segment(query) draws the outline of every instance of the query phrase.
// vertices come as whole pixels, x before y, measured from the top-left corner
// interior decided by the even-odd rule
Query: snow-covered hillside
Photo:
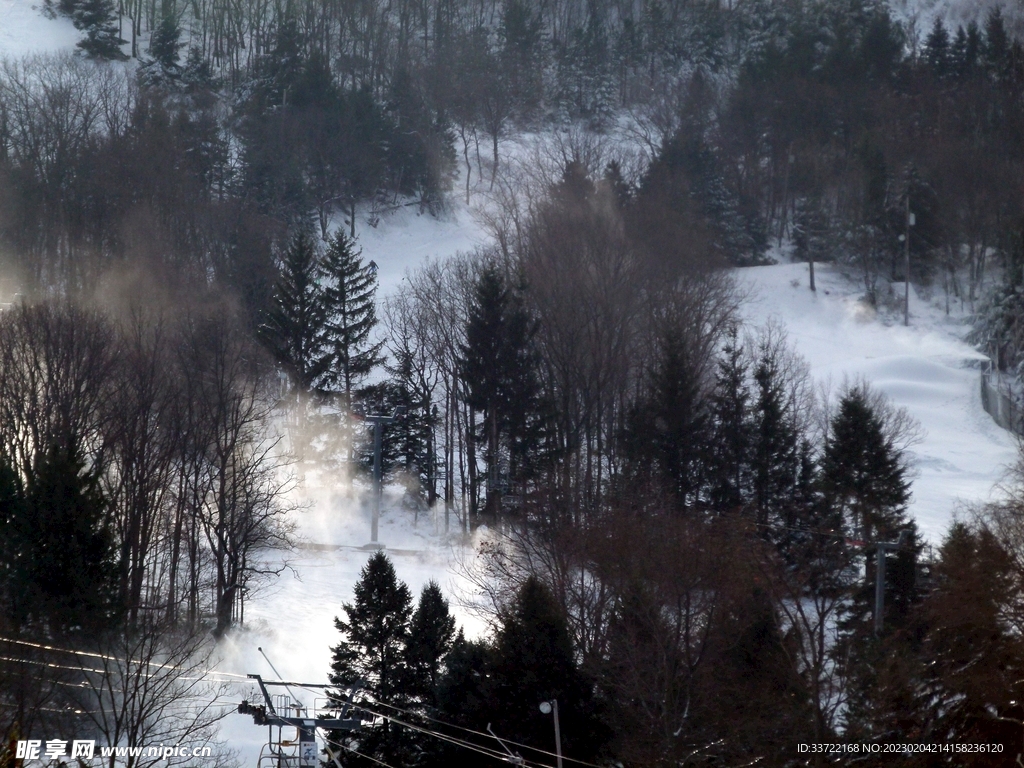
[[[981,406],[979,365],[986,358],[961,339],[969,328],[960,320],[944,316],[944,300],[937,296],[929,303],[912,290],[910,327],[903,327],[902,312],[895,306],[877,313],[863,302],[857,285],[829,265],[816,265],[816,292],[810,292],[807,264],[783,264],[737,271],[739,283],[750,289],[750,296],[741,311],[747,321],[758,326],[773,318],[785,327],[792,345],[809,363],[813,378],[836,389],[846,380],[862,377],[890,397],[896,405],[905,407],[923,428],[923,440],[911,449],[916,470],[911,509],[925,538],[939,542],[959,502],[985,501],[1015,459],[1016,439],[995,424]]]
[[[41,0],[0,0],[0,57],[19,57],[27,54],[73,50],[81,37],[68,18],[47,18],[41,11]]]

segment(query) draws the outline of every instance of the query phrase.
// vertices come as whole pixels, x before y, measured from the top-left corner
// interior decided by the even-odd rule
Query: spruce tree
[[[438,689],[446,657],[452,648],[455,638],[455,619],[451,616],[448,603],[436,582],[432,580],[424,586],[411,620],[406,648],[406,661],[410,675],[409,688],[422,704],[432,708],[436,706]]]
[[[75,3],[72,19],[77,28],[85,31],[86,37],[77,44],[91,58],[118,60],[124,60],[128,58],[121,50],[120,46],[128,42],[120,37],[115,6],[112,0],[79,0]]]
[[[16,625],[35,627],[37,633],[53,637],[67,637],[71,635],[94,635],[115,625],[120,617],[117,588],[119,569],[114,537],[108,513],[108,503],[101,489],[98,473],[87,469],[85,462],[73,445],[64,441],[53,445],[38,458],[25,489],[23,501],[17,495],[17,484],[6,470],[7,518],[4,522],[5,548],[14,554],[11,571]]]
[[[828,502],[842,514],[859,538],[872,541],[879,538],[892,540],[907,523],[906,507],[909,500],[909,488],[904,457],[893,441],[893,436],[886,434],[882,420],[870,402],[870,393],[865,384],[858,384],[848,389],[841,397],[837,411],[830,425],[830,434],[822,460],[822,485]]]
[[[786,391],[779,349],[764,343],[753,375],[756,385],[755,426],[752,471],[752,482],[757,521],[763,525],[779,523],[781,511],[789,504],[795,490],[798,471],[798,431]]]
[[[509,457],[509,475],[513,482],[525,480],[531,468],[531,459],[542,437],[540,386],[537,371],[538,359],[532,344],[533,329],[531,321],[521,301],[508,287],[496,267],[488,265],[479,277],[474,292],[466,328],[466,342],[460,349],[459,373],[466,385],[467,402],[472,409],[484,413],[479,439],[486,444],[485,458],[488,469],[487,510],[492,515],[496,514],[500,500],[499,481],[503,448]]]
[[[504,615],[494,643],[493,662],[490,672],[493,689],[492,711],[484,714],[493,719],[496,732],[521,743],[542,746],[552,752],[551,721],[537,712],[539,702],[552,699],[558,700],[564,754],[577,759],[593,761],[608,737],[599,717],[591,686],[578,667],[565,618],[547,587],[534,577],[529,577],[520,589],[510,610]]]
[[[178,67],[179,53],[183,45],[180,41],[181,30],[177,18],[172,11],[164,15],[156,29],[154,30],[150,40],[149,51],[155,61],[166,71],[176,70]]]
[[[385,364],[385,368],[391,376],[392,407],[401,409],[401,413],[394,424],[387,426],[384,436],[394,456],[395,467],[404,473],[410,492],[423,499],[430,505],[435,501],[436,495],[434,443],[433,431],[436,419],[432,412],[429,397],[424,396],[417,384],[413,367],[414,353],[407,349],[394,350],[395,364]]]
[[[721,511],[736,510],[749,500],[750,494],[753,430],[750,411],[750,394],[747,380],[748,370],[742,347],[737,340],[737,331],[735,327],[729,330],[727,340],[717,363],[716,382],[709,403],[711,430],[709,472],[708,484],[710,501],[714,509]]]
[[[636,464],[638,476],[653,471],[652,480],[675,501],[680,510],[696,503],[704,481],[707,421],[700,383],[686,340],[677,326],[667,326],[659,330],[657,362],[650,374],[649,390],[644,400],[634,411],[630,421],[628,438],[632,463]]]
[[[342,634],[342,639],[332,650],[330,682],[339,689],[336,697],[341,700],[344,689],[357,685],[370,693],[375,701],[404,708],[411,703],[410,678],[407,647],[412,598],[407,585],[399,581],[389,558],[381,551],[369,557],[354,588],[354,602],[343,604],[344,618],[335,617],[335,626]],[[329,740],[355,747],[361,753],[393,765],[405,764],[408,757],[409,739],[404,729],[386,720],[373,725],[367,724],[358,732],[330,732]],[[372,765],[374,761],[351,757],[353,765]]]
[[[314,243],[306,233],[299,231],[281,260],[280,275],[274,291],[271,308],[266,314],[260,330],[262,337],[276,359],[288,372],[296,386],[303,392],[310,393],[322,387],[331,362],[330,352],[327,345],[326,314],[320,282],[320,264]]]
[[[24,550],[23,534],[28,528],[27,522],[29,510],[22,482],[12,464],[0,453],[0,613],[5,620],[3,626],[14,626],[15,631],[29,604],[28,586],[25,569],[30,552]]]
[[[952,67],[952,54],[950,44],[949,34],[940,16],[936,16],[932,29],[926,39],[924,52],[925,58],[934,76],[940,79],[944,79],[950,74]]]
[[[331,364],[328,379],[333,390],[341,395],[345,410],[351,410],[355,388],[384,359],[380,352],[384,342],[373,342],[371,334],[377,322],[375,300],[377,285],[376,270],[362,261],[361,252],[354,243],[341,229],[329,241],[323,260],[323,278],[325,282],[322,298],[327,338],[331,353]]]

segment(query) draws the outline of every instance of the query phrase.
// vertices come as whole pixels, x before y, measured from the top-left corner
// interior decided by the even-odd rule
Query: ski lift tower
[[[279,713],[266,686],[287,686],[327,688],[324,684],[311,684],[280,681],[264,681],[260,675],[249,674],[249,678],[254,680],[259,687],[263,698],[263,704],[253,704],[244,699],[238,707],[238,713],[251,715],[257,726],[266,726],[270,729],[269,754],[261,757],[259,768],[263,768],[264,760],[268,758],[267,768],[317,768],[318,758],[316,743],[316,732],[318,728],[330,731],[350,731],[360,729],[361,720],[349,716],[350,702],[343,703],[336,717],[310,717],[301,715],[302,708],[297,706],[295,716]],[[297,740],[284,740],[281,730],[286,727],[297,728]],[[273,727],[278,727],[278,739],[274,742]],[[297,747],[297,751],[286,753],[285,748]]]
[[[406,408],[399,406],[389,415],[381,414],[363,415],[358,417],[365,421],[372,423],[374,428],[373,488],[372,507],[371,540],[366,549],[384,549],[383,545],[378,542],[378,530],[381,498],[382,492],[382,433],[384,425],[392,423],[405,414]]]

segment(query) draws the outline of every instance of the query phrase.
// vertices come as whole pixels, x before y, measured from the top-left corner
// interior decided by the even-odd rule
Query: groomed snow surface
[[[987,501],[1016,458],[1015,437],[996,425],[982,407],[980,389],[980,363],[987,358],[962,340],[969,327],[955,315],[945,316],[945,297],[937,293],[928,300],[911,288],[910,327],[903,327],[902,282],[888,302],[883,294],[878,312],[861,300],[863,290],[831,265],[816,265],[816,292],[810,292],[808,264],[802,263],[744,269],[737,272],[738,283],[751,291],[741,310],[747,322],[758,326],[773,320],[785,326],[791,346],[808,361],[814,380],[835,390],[861,377],[888,396],[895,405],[905,408],[921,425],[923,439],[909,450],[917,476],[913,479],[911,511],[923,536],[934,544],[940,542],[956,509],[963,503]]]
[[[0,0],[0,58],[6,57],[15,58],[30,54],[74,50],[82,35],[67,18],[50,19],[42,14],[42,0]]]

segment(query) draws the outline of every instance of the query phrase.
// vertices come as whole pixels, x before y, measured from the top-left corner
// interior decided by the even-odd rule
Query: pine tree
[[[435,415],[431,412],[431,401],[419,391],[413,370],[414,352],[408,349],[393,350],[396,359],[394,364],[386,364],[385,368],[391,376],[392,408],[401,409],[396,422],[387,427],[384,436],[394,456],[397,468],[403,472],[411,494],[424,499],[429,506],[436,500],[436,474],[433,431],[436,421]]]
[[[455,619],[451,616],[448,603],[436,582],[432,580],[424,586],[411,620],[406,648],[406,661],[410,674],[410,689],[423,705],[435,708],[437,701],[437,694],[446,657],[451,650],[455,639]]]
[[[307,234],[300,231],[282,258],[280,276],[274,292],[271,309],[267,313],[260,329],[262,337],[276,359],[290,374],[296,386],[304,393],[310,393],[322,387],[331,362],[331,357],[327,346],[326,325],[327,318],[320,281],[320,265],[315,246]]]
[[[155,61],[162,66],[165,71],[171,71],[178,68],[179,52],[183,46],[180,40],[181,31],[177,18],[174,13],[166,13],[151,36],[149,50]]]
[[[652,479],[674,499],[679,509],[685,509],[697,502],[704,478],[708,422],[699,380],[687,343],[678,327],[671,325],[659,330],[658,359],[650,376],[649,392],[632,414],[627,437],[631,458],[640,476],[653,471]]]
[[[564,755],[590,761],[599,753],[607,737],[605,729],[601,723],[589,684],[577,665],[566,621],[549,590],[534,577],[530,577],[519,590],[514,603],[505,615],[494,642],[493,665],[490,670],[494,708],[488,717],[493,717],[496,732],[522,743],[552,746],[551,722],[537,713],[538,702],[553,699],[558,700]]]
[[[952,71],[952,56],[950,46],[949,34],[940,16],[936,16],[932,29],[926,39],[924,53],[927,63],[935,77],[939,79],[945,79]]]
[[[757,396],[754,411],[755,430],[752,471],[752,481],[757,520],[763,525],[778,522],[781,514],[792,498],[796,485],[798,469],[798,432],[787,396],[779,350],[766,343],[762,347],[754,374]]]
[[[382,551],[370,556],[354,588],[354,602],[343,604],[344,619],[335,617],[335,626],[342,634],[342,639],[332,650],[330,682],[339,689],[337,698],[342,699],[342,690],[357,685],[368,691],[376,701],[404,708],[411,703],[409,684],[410,676],[407,647],[412,598],[408,587],[398,579],[391,561]],[[349,745],[358,744],[357,751],[392,765],[404,764],[408,757],[409,739],[405,730],[385,720],[381,723],[364,726],[360,732],[330,732],[329,740]],[[373,765],[373,761],[354,757],[352,765]]]
[[[487,266],[477,281],[466,327],[466,343],[461,347],[459,369],[467,390],[467,402],[472,409],[483,413],[480,440],[486,444],[485,458],[488,469],[487,512],[496,515],[500,499],[499,482],[503,447],[509,457],[509,476],[512,481],[524,481],[531,468],[531,460],[542,436],[540,391],[537,356],[532,346],[533,326],[521,301],[505,284],[504,279],[495,267]]]
[[[737,339],[737,329],[732,327],[717,364],[716,383],[710,398],[710,418],[712,434],[710,444],[709,479],[709,496],[713,508],[720,511],[736,510],[750,499],[751,469],[753,434],[749,402],[750,396],[747,380],[748,371],[742,348]]]
[[[89,470],[76,449],[70,445],[55,444],[38,458],[21,501],[18,497],[17,486],[9,470],[5,472],[7,518],[4,522],[5,549],[15,554],[11,570],[16,624],[23,626],[32,625],[37,633],[54,637],[97,633],[116,624],[119,619],[117,586],[119,569],[113,532],[110,527],[107,501],[101,490],[98,473]]]
[[[26,529],[29,510],[22,482],[11,463],[0,453],[0,613],[6,621],[3,626],[9,626],[8,621],[16,627],[28,609],[30,599],[25,570],[30,552],[25,550],[22,535]]]
[[[840,399],[838,410],[831,422],[829,439],[822,459],[822,486],[829,503],[842,514],[859,537],[867,541],[878,539],[892,540],[907,523],[906,507],[909,500],[909,488],[903,454],[894,444],[892,436],[886,435],[883,422],[872,406],[867,385],[859,384],[848,389]]]
[[[124,60],[128,58],[121,50],[120,46],[128,42],[120,37],[116,12],[113,0],[79,0],[75,4],[72,18],[76,28],[86,31],[86,38],[77,44],[90,58]]]
[[[372,266],[363,264],[360,251],[355,244],[342,230],[338,230],[329,242],[323,261],[323,310],[326,320],[327,341],[331,350],[331,367],[327,379],[335,391],[341,394],[345,410],[351,410],[352,396],[358,383],[384,360],[380,352],[384,342],[373,342],[371,334],[377,322],[375,300],[377,286],[376,269]]]
[[[981,52],[983,63],[987,72],[994,80],[1003,80],[1008,70],[1010,47],[1010,40],[1005,25],[1001,10],[998,6],[991,10],[986,18],[983,46]]]

